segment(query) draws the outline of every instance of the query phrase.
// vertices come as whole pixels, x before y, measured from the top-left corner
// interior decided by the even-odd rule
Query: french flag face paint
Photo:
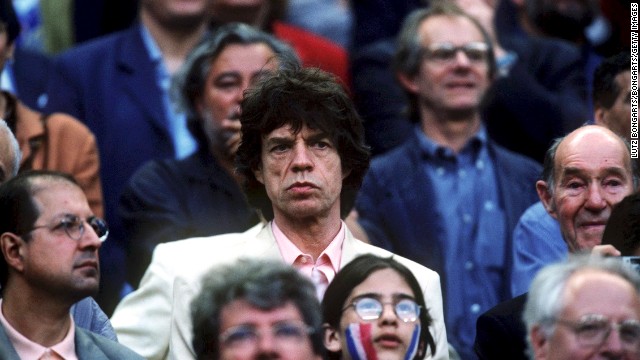
[[[377,355],[373,347],[372,334],[372,323],[353,323],[348,325],[345,332],[346,342],[349,353],[353,360],[377,360]]]
[[[376,352],[373,346],[372,331],[372,323],[352,323],[347,326],[345,334],[347,348],[352,360],[378,360]],[[420,326],[418,322],[414,328],[409,346],[403,360],[410,360],[414,359],[418,351],[418,348],[420,336]]]
[[[418,352],[418,350],[420,338],[421,327],[419,322],[417,322],[415,326],[414,330],[412,334],[411,341],[407,349],[407,352],[404,358],[404,360],[413,360],[416,356]]]

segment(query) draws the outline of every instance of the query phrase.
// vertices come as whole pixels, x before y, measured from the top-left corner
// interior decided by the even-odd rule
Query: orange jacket
[[[16,131],[16,137],[19,143],[22,154],[21,166],[20,171],[31,169],[38,170],[44,169],[64,172],[73,176],[85,193],[91,208],[96,216],[103,217],[103,201],[99,171],[99,159],[95,136],[86,126],[76,119],[65,114],[57,113],[43,118],[42,114],[27,107],[17,99],[15,103]]]

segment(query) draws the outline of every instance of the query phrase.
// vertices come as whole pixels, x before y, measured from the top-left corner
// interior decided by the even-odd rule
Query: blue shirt
[[[513,267],[511,281],[511,295],[514,297],[529,291],[530,284],[538,271],[543,267],[548,264],[566,259],[568,254],[568,248],[562,237],[559,224],[545,209],[541,202],[537,202],[526,210],[520,218],[514,230],[513,239]]]
[[[475,357],[472,348],[475,336],[476,321],[480,314],[502,301],[508,285],[505,274],[506,246],[507,239],[505,214],[501,201],[499,188],[493,162],[488,151],[486,130],[482,127],[457,154],[450,149],[437,144],[425,136],[419,127],[415,127],[423,155],[422,170],[433,185],[436,203],[428,205],[435,207],[442,214],[441,218],[446,220],[442,226],[445,232],[441,246],[444,253],[446,273],[446,289],[445,318],[449,340],[464,359]]]
[[[156,65],[156,82],[158,86],[162,91],[163,97],[162,101],[164,106],[165,117],[168,122],[167,127],[173,142],[176,158],[181,159],[193,154],[197,148],[197,143],[193,136],[187,128],[186,119],[186,115],[178,110],[175,103],[171,101],[170,93],[171,81],[171,76],[163,63],[162,53],[146,27],[142,25],[140,27],[143,41],[151,59]]]

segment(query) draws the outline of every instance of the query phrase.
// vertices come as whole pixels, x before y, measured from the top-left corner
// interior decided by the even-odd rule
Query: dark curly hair
[[[245,178],[244,189],[250,204],[261,211],[266,220],[273,219],[273,209],[263,184],[255,178],[254,170],[261,168],[262,138],[277,128],[289,125],[296,134],[305,126],[320,131],[330,139],[336,147],[341,160],[343,173],[350,173],[343,181],[341,195],[341,217],[346,217],[351,209],[370,161],[370,151],[364,140],[364,131],[362,121],[349,97],[341,85],[333,76],[314,68],[301,68],[292,66],[267,77],[253,88],[247,91],[241,106],[242,141],[236,156],[237,171]]]

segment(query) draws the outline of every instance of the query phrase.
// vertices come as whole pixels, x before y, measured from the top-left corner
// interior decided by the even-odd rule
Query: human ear
[[[325,323],[323,326],[324,335],[323,337],[323,341],[325,348],[331,352],[335,352],[338,353],[342,351],[342,347],[340,333],[336,330],[332,328],[329,324]]]
[[[534,355],[534,359],[541,360],[547,359],[548,341],[540,326],[534,326],[531,330],[529,336],[531,341],[532,351]]]
[[[551,194],[551,190],[546,182],[539,179],[536,183],[536,190],[540,199],[544,206],[547,212],[553,217],[557,219],[557,216],[554,202]]]
[[[411,77],[403,73],[398,73],[397,76],[398,80],[402,86],[404,88],[409,92],[415,95],[418,91],[418,86],[415,81],[415,76]]]
[[[264,184],[264,180],[262,167],[260,165],[259,167],[253,170],[254,175],[257,181],[263,184]]]
[[[24,269],[24,247],[25,243],[22,238],[14,234],[9,232],[4,232],[0,237],[0,249],[8,265],[16,270],[20,272]]]

